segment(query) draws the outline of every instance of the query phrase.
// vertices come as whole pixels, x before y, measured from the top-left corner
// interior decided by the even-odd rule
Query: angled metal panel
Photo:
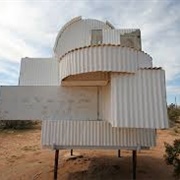
[[[106,109],[103,116],[108,121],[112,124],[113,127],[136,128],[153,128],[155,129],[168,128],[168,123],[166,103],[166,97],[165,84],[164,71],[155,69],[143,69],[138,71],[135,75],[131,74],[111,73],[111,84],[106,87],[106,91],[103,91],[105,97],[102,101]],[[107,112],[109,106],[109,112]]]

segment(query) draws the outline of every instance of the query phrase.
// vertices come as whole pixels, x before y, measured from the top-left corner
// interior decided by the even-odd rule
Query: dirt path
[[[40,140],[40,130],[36,129],[37,130],[0,132],[0,180],[34,180],[39,179],[46,180],[53,179],[53,168],[54,152],[51,150],[41,149]],[[131,179],[131,151],[122,151],[122,158],[117,158],[117,151],[113,150],[75,150],[74,153],[83,155],[83,157],[72,160],[66,159],[70,152],[64,150],[60,152],[60,156],[58,176],[60,180],[72,180],[77,179],[82,180],[95,179],[102,180]],[[157,147],[146,151],[142,151],[138,153],[137,179],[144,180],[150,180],[154,179],[161,180],[173,180],[172,173],[173,169],[165,164],[163,157],[164,151],[164,142],[172,143],[174,139],[180,138],[180,136],[174,135],[168,130],[158,131]]]

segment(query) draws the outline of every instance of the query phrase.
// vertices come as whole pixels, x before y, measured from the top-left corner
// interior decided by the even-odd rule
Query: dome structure
[[[91,31],[94,30],[101,30],[101,32],[103,28],[104,30],[108,29],[112,29],[112,26],[107,21],[106,23],[98,20],[92,19],[82,19],[80,15],[79,17],[74,18],[68,22],[62,27],[57,36],[54,47],[54,52],[55,56],[59,58],[66,53],[71,50],[77,48],[81,47],[88,46],[91,44]]]
[[[85,86],[106,85],[109,81],[108,75],[107,73],[111,72],[130,73],[134,73],[140,68],[148,67],[152,67],[152,58],[147,54],[141,51],[141,38],[139,29],[115,29],[108,21],[104,22],[98,20],[90,19],[83,19],[80,17],[76,17],[64,25],[58,34],[56,40],[55,44],[54,49],[55,58],[59,61],[59,81],[61,85],[66,86],[79,86],[77,85]]]

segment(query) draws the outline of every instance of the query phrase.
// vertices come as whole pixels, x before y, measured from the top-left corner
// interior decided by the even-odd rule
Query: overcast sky
[[[0,85],[18,85],[18,80],[21,57],[51,57],[53,53],[52,49],[58,32],[63,25],[72,18],[80,15],[84,18],[96,19],[104,21],[108,20],[117,28],[140,28],[142,37],[142,46],[143,50],[152,56],[154,66],[162,67],[165,69],[166,73],[167,95],[168,103],[175,102],[175,96],[179,105],[180,105],[180,0],[129,0],[124,1],[120,0],[69,0],[71,1],[63,0],[59,1],[51,0],[26,0],[22,1],[14,0],[10,1],[6,0],[0,0]]]

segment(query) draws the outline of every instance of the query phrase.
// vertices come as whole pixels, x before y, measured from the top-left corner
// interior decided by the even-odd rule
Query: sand
[[[41,129],[33,129],[35,130],[17,131],[10,131],[0,132],[0,180],[49,180],[53,179],[54,151],[49,149],[42,149],[40,143]],[[61,150],[60,153],[58,175],[58,179],[65,180],[87,180],[91,179],[106,180],[121,180],[131,179],[132,175],[132,164],[131,151],[123,150],[121,152],[122,158],[117,158],[118,150],[74,150],[74,154],[79,156],[76,158],[70,158],[70,150]],[[172,143],[174,139],[180,138],[180,135],[171,132],[173,130],[159,130],[157,138],[157,146],[149,150],[143,150],[137,153],[137,179],[144,180],[173,180],[173,167],[166,165],[163,157],[164,153],[164,142]]]

